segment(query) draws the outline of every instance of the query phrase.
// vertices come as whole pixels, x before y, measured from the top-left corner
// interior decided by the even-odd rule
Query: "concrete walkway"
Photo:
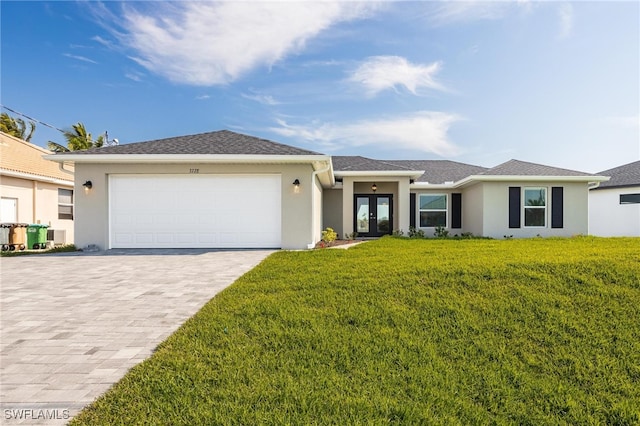
[[[151,355],[155,347],[165,339],[215,295],[264,259],[271,251],[263,250],[233,251],[179,250],[159,250],[115,250],[93,253],[67,253],[1,258],[0,266],[0,424],[66,424],[68,420],[119,380],[132,367]]]

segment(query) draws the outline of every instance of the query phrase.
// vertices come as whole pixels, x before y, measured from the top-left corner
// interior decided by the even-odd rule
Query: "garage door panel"
[[[279,175],[111,175],[110,180],[110,224],[111,248],[142,248],[146,247],[175,248],[279,248],[281,244],[281,180]]]
[[[198,240],[200,243],[207,244],[215,244],[217,241],[216,235],[212,233],[204,233],[198,235]]]
[[[174,242],[173,235],[174,234],[158,233],[156,235],[156,240],[159,244],[163,244],[172,243]]]
[[[133,234],[129,233],[115,233],[113,243],[115,247],[117,247],[123,245],[132,244],[134,241]]]
[[[154,241],[153,234],[149,233],[145,233],[139,232],[141,233],[135,233],[134,236],[134,240],[136,244],[142,244],[147,245],[151,248]]]

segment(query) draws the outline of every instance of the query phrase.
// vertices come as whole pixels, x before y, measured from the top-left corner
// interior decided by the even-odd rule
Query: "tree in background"
[[[102,147],[104,143],[104,136],[100,135],[96,140],[93,140],[91,133],[88,133],[84,125],[80,121],[78,123],[72,126],[72,130],[68,130],[63,133],[64,136],[67,141],[67,145],[66,147],[55,142],[49,141],[48,146],[49,149],[55,152],[65,152],[85,150],[92,148]]]
[[[4,112],[0,114],[0,131],[13,136],[29,142],[34,134],[36,126],[34,122],[32,121],[29,122],[29,130],[27,135],[27,126],[24,120],[20,119],[21,118],[15,119]]]

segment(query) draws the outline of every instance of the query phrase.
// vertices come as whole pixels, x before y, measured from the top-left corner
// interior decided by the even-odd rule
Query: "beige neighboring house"
[[[53,154],[50,151],[7,134],[0,132],[0,223],[20,223],[49,225],[49,230],[55,230],[56,244],[69,244],[74,242],[74,166],[43,159],[43,156]]]

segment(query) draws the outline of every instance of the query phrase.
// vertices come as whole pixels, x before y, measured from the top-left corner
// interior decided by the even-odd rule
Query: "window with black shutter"
[[[458,229],[462,228],[462,193],[451,193],[451,210],[452,208],[451,227],[453,229]]]
[[[551,228],[563,228],[563,187],[552,187],[551,196]]]
[[[509,228],[520,228],[521,220],[521,187],[509,187]]]

